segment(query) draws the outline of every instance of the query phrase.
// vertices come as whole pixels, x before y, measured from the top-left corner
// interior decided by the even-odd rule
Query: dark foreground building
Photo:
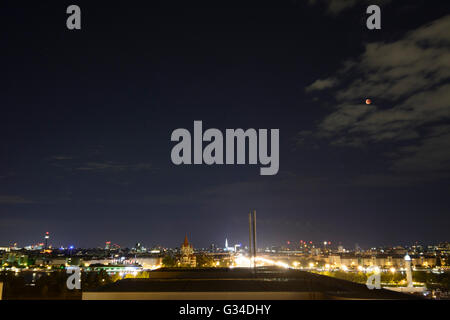
[[[129,299],[138,300],[305,300],[338,299],[415,299],[418,297],[382,289],[378,290],[370,290],[364,285],[302,271],[269,268],[271,269],[258,269],[256,273],[248,269],[216,269],[158,270],[150,273],[150,279],[125,279],[112,284],[101,287],[93,291],[83,292],[82,299],[87,300],[125,300]]]

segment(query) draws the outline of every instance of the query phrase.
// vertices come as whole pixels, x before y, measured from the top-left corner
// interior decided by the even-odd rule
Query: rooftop
[[[99,288],[93,291],[83,293],[83,299],[169,299],[182,300],[209,299],[218,300],[231,299],[235,300],[244,299],[266,299],[275,300],[279,299],[296,300],[325,299],[417,299],[417,297],[387,290],[370,290],[364,285],[303,271],[272,268],[259,269],[255,275],[250,269],[224,269],[215,268],[211,269],[157,270],[150,273],[150,279],[125,279]]]

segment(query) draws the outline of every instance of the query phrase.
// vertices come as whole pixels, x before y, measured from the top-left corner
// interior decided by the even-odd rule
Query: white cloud
[[[322,79],[324,80],[319,79],[315,81],[310,85],[305,88],[305,92],[309,92],[317,90],[321,90],[334,87],[337,83],[336,79],[328,78],[330,79]]]
[[[366,45],[364,53],[356,59],[346,62],[344,66],[328,79],[334,79],[334,86],[313,85],[325,80],[316,80],[306,91],[319,90],[330,90],[338,104],[335,110],[321,121],[315,134],[318,137],[328,137],[332,139],[331,145],[358,146],[381,142],[385,143],[402,141],[408,145],[399,151],[399,158],[395,159],[392,168],[395,172],[406,171],[438,171],[450,166],[450,141],[450,135],[444,133],[436,137],[436,132],[446,132],[446,124],[450,119],[450,25],[450,14],[408,33],[397,41],[388,43],[384,42],[370,43]],[[366,98],[371,98],[377,106],[363,104]]]

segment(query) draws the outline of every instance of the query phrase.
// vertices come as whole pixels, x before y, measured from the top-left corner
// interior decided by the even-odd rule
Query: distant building
[[[234,252],[236,248],[233,246],[230,247],[228,244],[228,241],[226,237],[225,242],[225,244],[224,251],[233,252]]]
[[[48,242],[50,237],[49,232],[46,232],[44,236],[44,242],[45,240],[44,244],[45,242],[44,249],[47,250],[48,248]]]
[[[399,246],[392,248],[392,253],[396,255],[401,255],[403,256],[407,254],[407,250],[404,248],[400,246]]]
[[[135,248],[134,246],[133,251],[137,252],[138,253],[142,253],[146,252],[146,248],[140,243],[136,243]]]
[[[28,262],[28,255],[20,254],[22,253],[8,252],[10,253],[6,254],[2,257],[0,259],[1,264],[8,263],[6,264],[12,265],[23,266],[27,266]]]
[[[187,265],[193,267],[197,266],[196,265],[196,258],[194,254],[194,250],[192,244],[189,244],[188,239],[186,234],[185,237],[183,244],[181,245],[180,252],[181,256],[179,262],[183,265]]]
[[[406,268],[407,266],[403,255],[389,255],[383,254],[363,256],[352,254],[340,253],[331,255],[324,259],[326,263],[339,267],[344,266],[354,268],[361,266],[367,268],[367,267],[376,266],[384,268]],[[410,258],[412,268],[413,267],[427,267],[431,268],[436,266],[437,261],[436,257],[418,256]]]

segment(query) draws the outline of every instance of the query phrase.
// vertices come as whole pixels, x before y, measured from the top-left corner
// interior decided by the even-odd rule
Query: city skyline
[[[130,240],[126,243],[119,243],[111,239],[106,240],[95,246],[86,246],[80,245],[76,246],[77,240],[66,243],[62,243],[57,239],[53,239],[53,234],[47,231],[42,238],[36,241],[27,243],[20,243],[13,241],[6,243],[0,243],[0,248],[12,247],[23,248],[29,250],[41,250],[47,248],[54,250],[63,249],[88,249],[113,248],[132,249],[138,244],[148,250],[155,248],[180,248],[179,239],[172,241],[176,245],[169,245],[163,241],[155,241],[151,242],[139,240]],[[340,247],[351,252],[359,250],[357,249],[366,250],[377,248],[392,248],[401,247],[410,248],[416,246],[420,246],[426,248],[449,242],[445,240],[432,242],[425,242],[418,240],[409,243],[404,241],[404,242],[392,244],[373,244],[369,246],[361,246],[359,242],[351,243],[344,241],[329,241],[332,239],[326,239],[315,241],[307,239],[288,239],[277,243],[257,243],[257,249],[261,250],[273,248],[296,248],[304,246],[318,248],[331,248],[336,249]],[[221,241],[215,242],[211,241],[205,244],[197,244],[194,249],[203,249],[207,250],[212,248],[225,250],[233,247],[237,245],[244,249],[248,249],[248,242],[237,239],[231,239],[226,236]],[[189,233],[185,233],[185,237],[189,238],[189,242],[195,244],[195,240]],[[231,247],[227,246],[231,243]]]

